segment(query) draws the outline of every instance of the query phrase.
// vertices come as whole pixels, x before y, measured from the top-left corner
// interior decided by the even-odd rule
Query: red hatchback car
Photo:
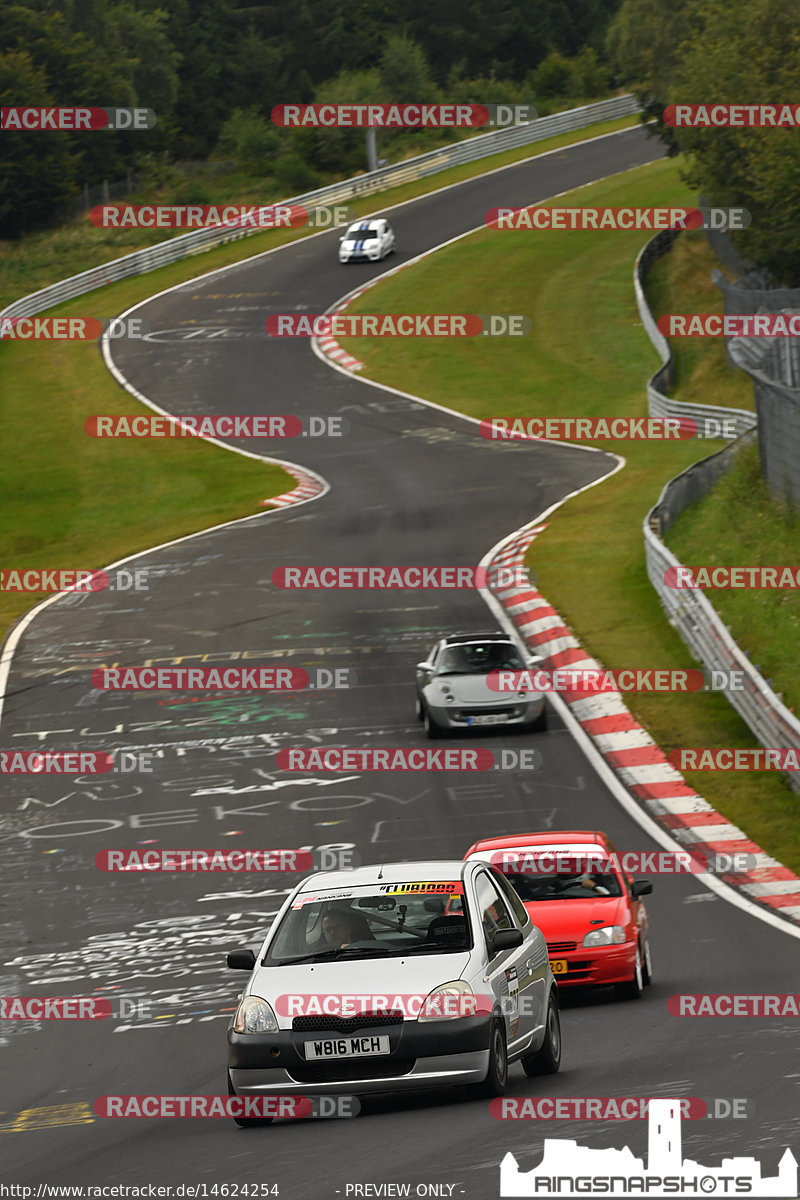
[[[487,839],[474,843],[463,857],[489,860],[512,882],[532,920],[545,935],[553,973],[561,987],[614,985],[620,998],[635,999],[652,980],[648,914],[640,896],[653,892],[649,880],[635,880],[619,868],[611,856],[618,856],[615,847],[604,834],[594,831],[558,831]]]

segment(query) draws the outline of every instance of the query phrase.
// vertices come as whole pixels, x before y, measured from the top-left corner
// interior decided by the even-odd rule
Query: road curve
[[[149,843],[163,848],[355,844],[363,861],[459,855],[476,836],[538,828],[598,827],[623,847],[654,848],[614,800],[556,717],[542,736],[481,738],[490,747],[536,744],[544,758],[540,772],[497,772],[476,782],[463,774],[291,780],[274,766],[277,748],[314,745],[407,746],[422,744],[413,713],[412,666],[442,630],[493,625],[475,592],[287,592],[272,586],[272,571],[287,563],[474,565],[496,541],[568,493],[600,478],[614,466],[611,456],[570,447],[486,443],[460,418],[364,386],[317,361],[306,342],[275,343],[255,336],[265,311],[325,311],[343,292],[384,268],[337,265],[334,234],[317,237],[180,286],[138,307],[157,338],[114,348],[116,364],[133,386],[170,412],[341,414],[351,425],[347,438],[291,443],[288,456],[325,476],[331,491],[320,501],[240,522],[141,555],[134,565],[150,569],[150,591],[69,597],[47,608],[28,626],[11,664],[2,728],[4,746],[139,750],[154,754],[154,771],[78,782],[8,779],[2,804],[2,992],[7,995],[101,995],[151,1003],[153,1018],[69,1025],[2,1022],[1,1178],[18,1183],[275,1183],[288,1200],[324,1200],[358,1184],[453,1185],[443,1196],[497,1197],[499,1160],[511,1149],[524,1170],[538,1162],[543,1136],[576,1138],[584,1145],[647,1151],[645,1123],[496,1122],[485,1103],[453,1095],[372,1101],[358,1120],[237,1130],[230,1121],[92,1120],[91,1105],[100,1095],[224,1093],[225,1025],[241,980],[223,968],[225,950],[257,941],[293,878],[117,876],[100,873],[92,861],[99,850]],[[662,877],[650,901],[656,980],[641,1002],[622,1004],[603,994],[564,1003],[564,1062],[560,1075],[540,1083],[513,1069],[508,1094],[573,1096],[672,1095],[749,1099],[748,1120],[683,1123],[685,1153],[711,1165],[725,1155],[757,1155],[771,1175],[785,1146],[797,1146],[797,1023],[772,1019],[682,1020],[667,1015],[666,1000],[673,992],[800,992],[796,943],[685,879]],[[393,209],[402,261],[480,224],[490,206],[526,204],[654,159],[658,147],[637,129],[580,144]],[[163,696],[93,690],[88,675],[99,664],[223,665],[277,658],[293,666],[353,668],[358,688],[291,695]],[[224,327],[247,334],[234,340],[185,336],[186,331]],[[278,458],[287,444],[268,439],[245,447]]]

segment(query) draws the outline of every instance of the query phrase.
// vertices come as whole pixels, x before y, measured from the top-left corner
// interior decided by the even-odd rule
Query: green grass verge
[[[711,270],[720,265],[704,236],[681,236],[675,242],[671,251],[656,262],[648,277],[646,291],[651,309],[656,316],[689,312],[722,314],[724,310],[722,292],[711,282]],[[727,362],[724,338],[673,338],[670,343],[674,354],[676,374],[670,396],[682,402],[711,404],[754,411],[752,382],[744,372]]]
[[[444,249],[366,292],[350,311],[526,313],[532,318],[532,335],[518,340],[339,339],[365,366],[363,374],[480,418],[527,416],[643,416],[646,412],[645,382],[658,362],[638,319],[632,284],[632,264],[644,240],[639,232],[497,232],[485,230]],[[684,643],[666,620],[646,573],[641,523],[666,481],[722,443],[628,441],[595,443],[625,456],[626,469],[561,507],[527,556],[542,589],[591,654],[610,667],[688,668],[696,665]],[[800,800],[776,773],[702,773],[686,777],[715,807],[793,870],[800,870]],[[625,698],[631,710],[666,752],[680,746],[744,746],[754,744],[751,733],[722,696],[709,693],[640,695]],[[671,160],[628,172],[560,199],[558,204],[601,205],[678,205],[694,201],[678,179],[678,164]],[[694,296],[680,295],[675,311],[694,311]],[[688,233],[681,240],[702,240],[702,233]]]
[[[4,461],[0,484],[0,562],[4,568],[97,568],[162,542],[262,510],[259,502],[296,486],[296,481],[281,468],[236,455],[197,439],[94,439],[84,434],[84,419],[94,413],[125,413],[150,411],[126,394],[106,371],[95,343],[37,342],[4,344],[0,350],[0,363],[5,383],[0,400],[0,419],[4,431]],[[0,629],[4,630],[42,597],[0,591]],[[139,280],[108,289],[117,304],[153,289]],[[85,301],[76,300],[58,310],[64,315],[85,311]]]
[[[760,468],[757,444],[742,451],[734,468],[723,476],[711,494],[687,508],[670,531],[667,540],[672,551],[684,564],[735,565],[797,565],[800,542],[800,515],[771,499]],[[800,710],[800,684],[795,667],[800,635],[800,596],[797,591],[744,589],[735,591],[709,590],[706,595],[754,664],[792,712]]]

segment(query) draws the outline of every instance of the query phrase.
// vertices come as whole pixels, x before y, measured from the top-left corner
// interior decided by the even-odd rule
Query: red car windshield
[[[618,897],[623,894],[618,877],[614,874],[586,872],[582,874],[507,874],[508,879],[523,902],[596,898]]]

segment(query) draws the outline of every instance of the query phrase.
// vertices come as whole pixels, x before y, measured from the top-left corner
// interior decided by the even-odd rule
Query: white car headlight
[[[433,1021],[450,1020],[466,1016],[477,1015],[477,999],[469,983],[462,980],[454,980],[434,988],[425,999],[416,1018],[420,1023]]]
[[[582,944],[586,948],[607,946],[621,944],[625,942],[625,931],[622,926],[614,925],[610,925],[589,932],[584,938]]]
[[[279,1028],[273,1009],[263,998],[253,995],[247,995],[240,1003],[235,1016],[233,1028],[237,1033],[254,1033],[277,1032]]]

